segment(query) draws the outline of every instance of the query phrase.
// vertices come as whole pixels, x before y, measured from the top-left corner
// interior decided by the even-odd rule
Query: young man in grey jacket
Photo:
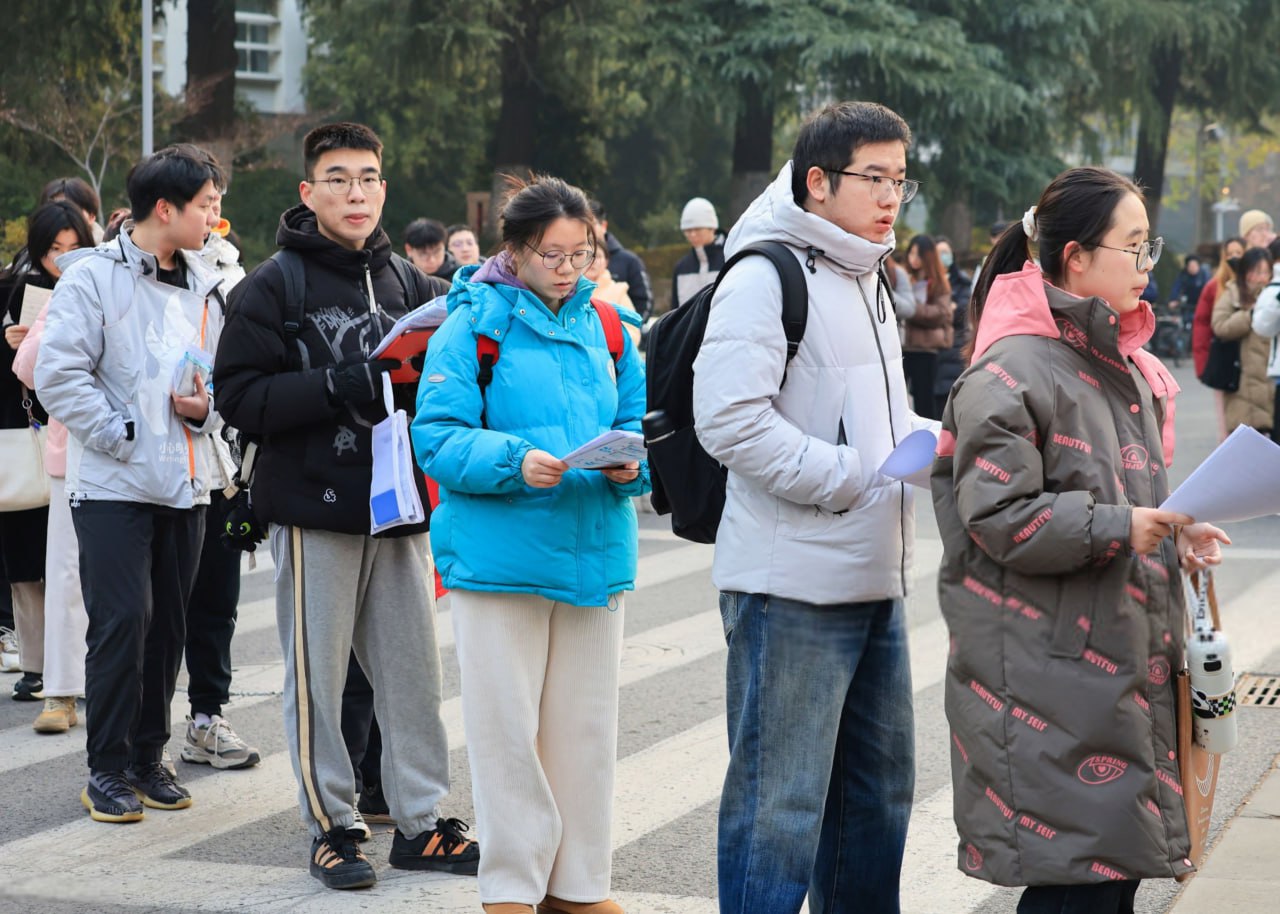
[[[203,263],[198,253],[211,226],[224,178],[212,157],[196,147],[175,145],[143,160],[130,171],[126,185],[135,217],[113,241],[60,257],[63,273],[52,300],[36,366],[36,386],[49,413],[69,429],[65,498],[69,497],[80,550],[81,581],[88,615],[86,689],[89,781],[80,798],[95,821],[130,822],[143,818],[143,808],[180,809],[192,805],[189,791],[177,784],[160,760],[170,734],[170,706],[182,657],[186,611],[196,573],[210,479],[210,448],[198,440],[220,426],[205,378],[223,321],[218,276]]]
[[[730,471],[713,568],[729,650],[727,680],[730,757],[719,822],[719,893],[721,914],[796,914],[807,895],[813,914],[878,914],[898,911],[898,881],[913,788],[913,722],[903,599],[914,534],[911,492],[877,472],[890,451],[912,430],[937,426],[909,411],[894,308],[877,269],[894,247],[894,220],[917,186],[905,177],[910,130],[900,116],[877,104],[840,102],[821,110],[802,127],[792,160],[736,224],[725,243],[726,257],[757,241],[786,243],[805,268],[809,300],[806,332],[794,359],[787,365],[779,276],[765,257],[746,258],[722,278],[694,368],[694,422],[701,444]]]

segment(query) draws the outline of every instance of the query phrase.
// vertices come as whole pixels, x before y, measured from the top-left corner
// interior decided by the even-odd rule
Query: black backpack
[[[698,543],[714,543],[725,501],[726,469],[704,451],[696,436],[693,419],[693,363],[702,344],[713,295],[727,272],[743,257],[754,255],[766,256],[778,271],[782,286],[782,329],[787,339],[787,362],[794,358],[805,331],[808,309],[807,281],[793,251],[783,243],[769,241],[748,246],[728,259],[714,283],[702,289],[690,301],[659,319],[649,331],[646,365],[648,414],[644,423],[652,485],[651,503],[658,514],[671,514],[674,534]]]

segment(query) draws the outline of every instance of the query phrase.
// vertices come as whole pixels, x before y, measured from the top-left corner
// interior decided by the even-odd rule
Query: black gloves
[[[262,542],[266,536],[266,530],[257,523],[250,502],[248,489],[241,489],[232,500],[226,518],[220,540],[225,547],[234,551],[254,552],[258,543]]]
[[[369,361],[358,359],[340,364],[330,370],[330,385],[334,402],[361,405],[373,402],[382,395],[382,374],[400,367],[400,361],[393,359],[380,359]]]

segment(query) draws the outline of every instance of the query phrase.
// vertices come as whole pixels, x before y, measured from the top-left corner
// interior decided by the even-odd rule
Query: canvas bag
[[[1184,658],[1183,667],[1176,676],[1176,723],[1180,781],[1191,843],[1190,860],[1198,867],[1203,859],[1207,842],[1219,769],[1220,756],[1209,752],[1194,742],[1193,733],[1190,675]],[[1211,576],[1207,585],[1207,608],[1214,629],[1220,629],[1220,614]],[[1194,601],[1199,602],[1199,581],[1196,575],[1190,575],[1187,593],[1188,614],[1194,613]],[[1194,876],[1193,871],[1177,876],[1178,881],[1185,881]]]
[[[44,463],[46,428],[35,419],[32,411],[33,403],[29,390],[24,385],[22,404],[27,414],[28,424],[22,428],[0,430],[0,465],[5,469],[0,475],[0,511],[7,512],[26,510],[47,506],[50,500],[49,480]]]
[[[384,402],[389,416],[374,426],[372,433],[372,465],[370,499],[371,535],[400,525],[422,523],[426,517],[418,492],[414,458],[409,436],[407,413],[401,409],[395,409],[390,378],[385,372],[382,376]]]

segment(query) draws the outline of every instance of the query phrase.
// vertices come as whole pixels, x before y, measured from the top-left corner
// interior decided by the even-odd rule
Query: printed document
[[[623,430],[611,430],[600,435],[583,445],[561,459],[571,467],[582,469],[599,469],[613,467],[646,459],[646,451],[643,436],[637,433]]]
[[[1189,515],[1199,522],[1222,523],[1245,520],[1280,513],[1280,446],[1250,427],[1240,425],[1189,476],[1160,507]]]

